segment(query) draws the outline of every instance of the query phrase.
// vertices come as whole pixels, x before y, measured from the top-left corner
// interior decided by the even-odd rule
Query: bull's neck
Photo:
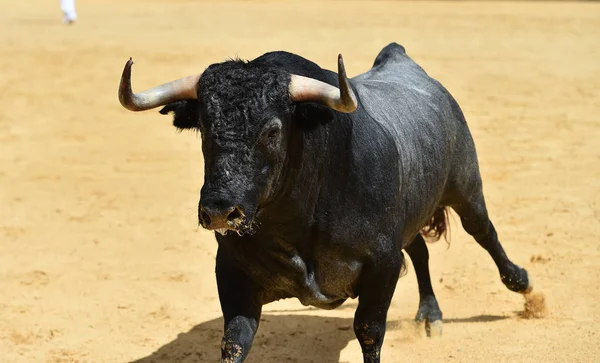
[[[293,225],[297,226],[311,224],[316,211],[321,194],[325,192],[322,188],[331,184],[327,182],[331,168],[342,168],[347,166],[347,155],[342,152],[350,141],[345,139],[351,137],[351,123],[349,119],[341,120],[335,119],[325,125],[321,125],[311,130],[296,128],[291,132],[287,159],[277,191],[273,199],[265,208],[265,223],[274,223],[280,225]]]

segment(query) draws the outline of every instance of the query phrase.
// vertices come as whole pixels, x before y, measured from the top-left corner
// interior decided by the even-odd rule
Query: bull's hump
[[[396,62],[403,61],[406,56],[405,48],[397,43],[392,43],[382,49],[376,58],[373,67],[383,66],[389,62]]]

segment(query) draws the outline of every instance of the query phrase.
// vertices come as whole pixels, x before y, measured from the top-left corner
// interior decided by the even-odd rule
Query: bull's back
[[[405,230],[403,234],[406,239],[412,238],[439,205],[452,167],[451,163],[456,150],[455,142],[458,135],[463,133],[467,126],[455,101],[440,83],[433,79],[405,53],[404,48],[394,43],[384,48],[377,57],[373,69],[351,80],[358,94],[360,105],[370,117],[371,121],[384,129],[388,137],[392,139],[399,156],[400,188],[402,189],[399,202],[402,206]]]

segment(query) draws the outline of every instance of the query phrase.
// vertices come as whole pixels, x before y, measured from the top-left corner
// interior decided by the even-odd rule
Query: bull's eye
[[[282,126],[279,120],[275,119],[265,126],[262,132],[262,137],[261,137],[263,145],[269,148],[272,148],[276,146],[281,137],[281,128]]]
[[[276,126],[272,126],[274,127],[269,128],[264,135],[265,139],[268,143],[274,142],[278,137],[280,133],[280,127]]]
[[[268,132],[267,136],[270,140],[274,139],[278,136],[279,132],[279,129],[272,129]]]

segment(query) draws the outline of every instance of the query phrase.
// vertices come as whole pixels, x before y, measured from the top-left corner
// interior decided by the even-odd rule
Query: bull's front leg
[[[354,330],[361,346],[365,363],[379,363],[381,348],[383,344],[386,327],[387,314],[404,259],[402,253],[396,250],[391,252],[385,256],[381,256],[381,260],[370,261],[363,267],[357,291],[359,297],[359,301],[354,320]]]
[[[217,257],[216,274],[220,301],[224,319],[224,334],[221,345],[222,363],[239,363],[245,360],[250,350],[259,324],[262,307],[260,288],[241,271],[233,266],[219,250]]]

